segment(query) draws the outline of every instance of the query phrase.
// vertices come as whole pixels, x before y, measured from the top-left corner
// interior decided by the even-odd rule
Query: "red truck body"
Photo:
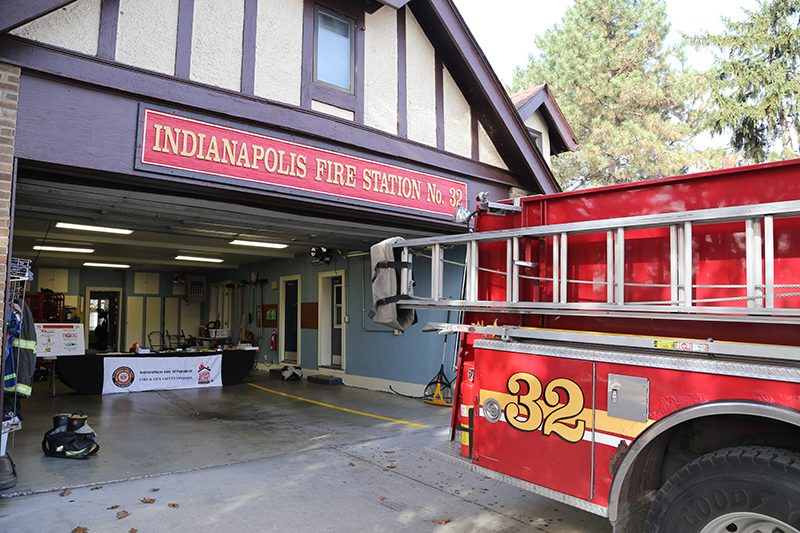
[[[441,286],[436,264],[443,248],[466,244],[465,293],[459,301],[442,297],[436,290],[397,302],[400,308],[462,310],[459,323],[433,325],[436,330],[460,335],[459,373],[453,410],[454,441],[428,451],[434,456],[609,518],[617,531],[800,531],[800,473],[800,435],[800,161],[789,161],[497,203],[482,201],[472,234],[396,243],[409,261],[413,250],[432,250],[432,287]],[[772,511],[756,504],[759,483],[771,491],[787,475],[786,486],[771,497],[788,503],[790,511]],[[739,456],[771,456],[763,472]],[[713,470],[717,455],[737,464],[720,474]],[[714,473],[715,484],[706,481],[705,471]],[[776,463],[792,465],[775,474]]]

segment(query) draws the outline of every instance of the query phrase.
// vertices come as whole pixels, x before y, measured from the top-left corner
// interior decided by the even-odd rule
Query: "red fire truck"
[[[400,315],[432,309],[457,311],[459,320],[428,324],[426,329],[456,335],[460,342],[451,441],[425,451],[440,459],[608,518],[617,532],[800,533],[800,160],[796,160],[580,191],[494,202],[480,196],[472,233],[381,243],[397,255],[379,264],[374,289],[380,304]],[[456,299],[443,296],[445,253],[459,246],[465,250],[463,293]],[[426,294],[411,278],[426,278],[430,267],[430,290]]]

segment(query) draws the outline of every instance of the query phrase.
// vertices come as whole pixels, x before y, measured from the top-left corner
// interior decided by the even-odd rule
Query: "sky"
[[[536,51],[534,37],[543,33],[561,21],[567,8],[573,4],[574,0],[453,0],[501,81],[510,85],[512,80],[514,67],[527,65],[528,54]],[[735,20],[744,19],[742,9],[757,10],[757,0],[666,0],[669,21],[672,25],[668,42],[679,42],[679,31],[692,35],[707,31],[714,33],[722,30],[721,16]],[[690,64],[697,69],[705,69],[711,64],[711,55],[686,51]]]

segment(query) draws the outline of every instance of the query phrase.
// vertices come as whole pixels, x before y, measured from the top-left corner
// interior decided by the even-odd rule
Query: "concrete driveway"
[[[303,531],[446,532],[451,531],[591,533],[611,532],[606,520],[427,457],[422,448],[447,439],[450,410],[417,400],[344,386],[333,387],[305,382],[284,382],[268,372],[253,372],[242,384],[215,389],[81,396],[58,384],[56,397],[49,396],[46,382],[35,383],[33,398],[23,401],[24,429],[13,434],[8,447],[19,474],[17,486],[0,492],[0,530],[19,533],[90,531],[94,532],[220,532]],[[52,416],[62,410],[85,412],[99,437],[101,453],[87,460],[45,458],[41,451],[42,434],[52,426]]]

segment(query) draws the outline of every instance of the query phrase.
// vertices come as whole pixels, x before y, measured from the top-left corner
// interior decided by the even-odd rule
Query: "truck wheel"
[[[742,446],[719,450],[700,457],[687,465],[672,476],[656,495],[647,516],[645,531],[651,533],[800,533],[800,455],[776,448],[761,446]]]

